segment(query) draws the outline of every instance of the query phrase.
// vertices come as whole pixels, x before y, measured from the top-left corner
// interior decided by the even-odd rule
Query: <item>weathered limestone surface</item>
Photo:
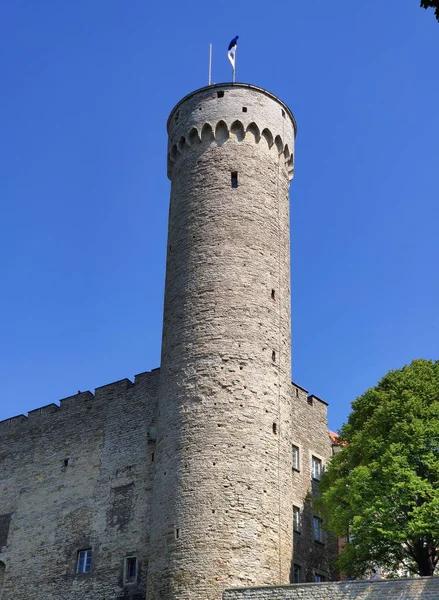
[[[232,589],[224,591],[223,600],[419,600],[437,600],[439,596],[439,577],[417,579],[403,579],[371,582],[363,581],[306,584],[289,586],[282,586],[267,588]]]
[[[200,90],[183,100],[173,111],[168,122],[171,193],[158,423],[157,462],[154,487],[148,598],[205,600],[218,598],[225,586],[285,583],[289,582],[292,546],[291,429],[291,352],[290,329],[289,185],[294,139],[294,123],[290,112],[279,100],[260,89],[238,84]],[[239,185],[233,188],[230,178],[236,171]]]
[[[291,383],[289,203],[288,190],[293,171],[295,121],[288,108],[271,94],[254,86],[225,84],[198,90],[181,101],[172,112],[168,124],[169,139],[168,174],[172,180],[161,369],[98,388],[95,393],[85,392],[0,423],[0,600],[182,600],[219,600],[225,587],[289,583],[295,564],[301,567],[300,581],[312,581],[317,575],[330,578],[330,557],[335,547],[329,537],[324,544],[313,540],[311,498],[318,488],[311,481],[311,457],[316,454],[325,463],[332,454],[327,430],[326,404]],[[92,549],[91,573],[76,573],[78,550]],[[123,571],[126,557],[137,557],[139,569],[135,581],[127,582]],[[292,504],[302,507],[302,532],[292,534]],[[292,471],[291,444],[301,447],[300,470]]]
[[[94,394],[84,392],[62,400],[59,407],[54,404],[32,411],[28,417],[21,416],[0,423],[0,562],[5,564],[2,600],[83,600],[90,597],[102,599],[130,598],[136,600],[145,597],[150,510],[152,453],[154,444],[148,443],[148,431],[155,413],[158,372],[137,375],[134,384],[127,379],[96,389]],[[137,582],[124,587],[123,580],[124,557],[138,556],[140,570]],[[91,574],[76,575],[77,550],[87,548],[93,550]]]
[[[318,492],[318,483],[312,479],[312,456],[321,460],[324,469],[332,456],[332,445],[328,434],[327,419],[327,404],[316,396],[308,395],[307,391],[293,383],[292,405],[292,444],[299,448],[299,470],[293,469],[292,473],[293,505],[299,507],[301,512],[300,532],[293,531],[293,565],[300,566],[300,582],[313,582],[316,575],[322,575],[326,580],[337,579],[332,562],[337,550],[336,538],[325,531],[323,544],[314,540],[313,517],[318,515],[313,508],[312,499]]]

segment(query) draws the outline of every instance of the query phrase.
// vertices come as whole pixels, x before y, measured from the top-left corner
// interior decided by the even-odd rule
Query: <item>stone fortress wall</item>
[[[84,392],[0,424],[0,600],[82,600],[88,596],[100,600],[130,599],[193,600],[218,600],[223,590],[234,586],[264,585],[330,578],[334,539],[315,539],[311,498],[319,484],[311,478],[313,457],[324,465],[333,452],[328,432],[325,403],[291,382],[291,347],[288,185],[293,173],[295,122],[290,110],[269,92],[244,84],[224,84],[201,89],[185,98],[173,109],[169,121],[168,175],[172,179],[161,368],[96,389],[95,394]],[[78,552],[91,551],[91,567],[88,573],[77,573]],[[300,531],[293,531],[293,505],[300,509]],[[127,578],[127,560],[136,560],[136,577]],[[292,469],[292,446],[299,449],[300,459],[296,469]]]
[[[62,599],[77,600],[92,597],[97,600],[123,598],[145,598],[154,442],[154,422],[159,374],[157,370],[136,376],[134,382],[126,379],[96,389],[95,394],[83,392],[62,400],[59,406],[52,404],[0,423],[0,562],[4,567],[2,600],[56,600]],[[93,550],[91,573],[76,574],[78,550],[88,548]],[[135,582],[124,585],[124,564],[126,556],[136,556],[138,560],[138,576]]]
[[[375,581],[361,581],[322,583],[288,586],[278,586],[266,588],[230,589],[223,594],[223,600],[422,600],[437,600],[439,596],[439,577],[425,577],[418,579],[402,579]]]

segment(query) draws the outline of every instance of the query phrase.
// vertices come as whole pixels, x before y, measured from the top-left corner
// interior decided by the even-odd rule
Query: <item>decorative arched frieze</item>
[[[245,136],[245,132],[244,127],[242,122],[238,120],[237,120],[232,123],[231,128],[231,134],[234,135],[239,142],[243,140]]]
[[[272,147],[274,142],[272,133],[271,132],[269,129],[265,128],[266,129],[263,129],[261,136],[264,138],[267,143],[269,149]]]
[[[215,130],[215,140],[218,144],[222,145],[229,137],[229,132],[228,128],[226,124],[223,120],[220,120],[217,124]]]
[[[201,139],[203,142],[212,141],[214,140],[214,136],[213,132],[212,127],[209,123],[205,123],[203,126],[201,133]]]
[[[246,133],[250,133],[253,134],[256,143],[259,143],[260,139],[260,131],[256,123],[252,122],[247,126]]]

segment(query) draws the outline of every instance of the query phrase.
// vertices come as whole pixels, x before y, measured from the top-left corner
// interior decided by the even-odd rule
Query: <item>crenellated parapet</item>
[[[293,178],[294,160],[294,141],[296,133],[296,125],[293,115],[287,106],[275,96],[262,88],[246,84],[231,83],[209,86],[196,91],[182,99],[173,110],[168,120],[168,177],[172,179],[174,166],[185,152],[196,147],[202,150],[211,146],[220,146],[230,143],[253,143],[270,153],[286,169],[289,179]]]
[[[134,377],[134,382],[127,378],[96,388],[93,393],[89,391],[79,392],[71,396],[61,399],[58,404],[52,403],[29,411],[27,415],[22,414],[0,421],[0,437],[4,438],[10,435],[22,435],[30,428],[50,425],[54,419],[63,420],[89,415],[90,409],[98,410],[112,401],[118,402],[126,396],[127,392],[131,389],[136,393],[142,393],[144,388],[153,392],[153,387],[159,376],[159,369],[139,374]],[[145,402],[149,400],[146,393]]]

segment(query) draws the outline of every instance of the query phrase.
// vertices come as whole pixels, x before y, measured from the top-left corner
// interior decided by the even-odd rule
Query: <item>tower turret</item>
[[[294,118],[287,106],[269,92],[255,86],[237,83],[208,86],[184,97],[171,112],[168,122],[168,173],[171,183],[160,393],[153,499],[148,591],[148,598],[168,600],[218,600],[224,587],[288,583],[291,565],[292,543],[291,438],[291,360],[289,202],[288,189],[293,170]]]

